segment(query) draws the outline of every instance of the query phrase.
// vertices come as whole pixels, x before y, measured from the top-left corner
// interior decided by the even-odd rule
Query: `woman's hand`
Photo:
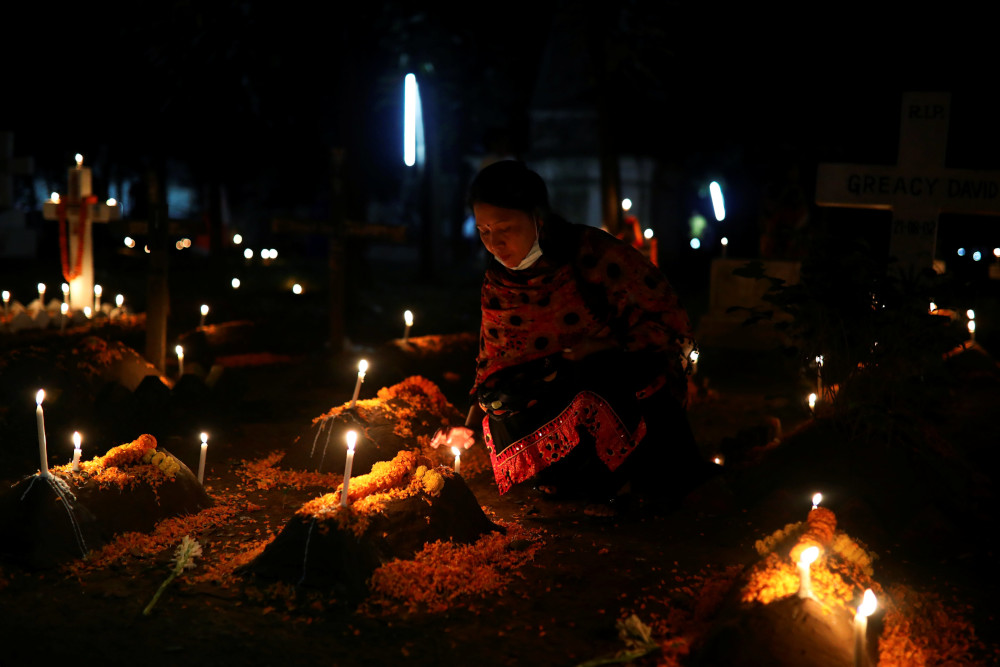
[[[447,447],[455,446],[461,449],[470,449],[475,442],[474,432],[470,429],[463,426],[455,426],[441,429],[435,433],[429,445],[435,449],[443,445]]]

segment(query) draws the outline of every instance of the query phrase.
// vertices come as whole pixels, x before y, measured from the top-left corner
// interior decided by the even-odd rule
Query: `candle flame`
[[[124,300],[124,298],[122,294],[118,294],[115,299],[116,305],[116,306],[120,308],[123,304]]]
[[[804,550],[800,555],[799,564],[804,567],[807,567],[813,563],[819,556],[820,552],[819,547],[813,546]]]
[[[81,447],[82,439],[81,434],[77,431],[75,431],[72,436],[72,440],[75,448],[78,449]]]
[[[63,315],[67,314],[69,309],[69,304],[65,302],[63,302],[60,306],[60,310]]]
[[[929,310],[932,314],[934,312],[938,309],[935,302],[931,301],[929,305]]]
[[[231,284],[234,289],[238,289],[239,288],[241,283],[239,279],[237,278],[233,278],[231,282]]]
[[[407,326],[412,326],[413,322],[413,313],[409,310],[404,311],[404,321]]]
[[[820,367],[822,367],[824,363],[824,359],[823,355],[819,355],[815,357],[816,364]]]
[[[176,345],[175,348],[175,352],[177,356],[179,359],[183,359],[184,355],[183,347],[180,345]]]
[[[209,435],[205,432],[201,432],[200,435],[200,439],[202,444],[207,444],[208,436]]]
[[[654,235],[654,230],[651,228],[646,228],[643,233],[643,237],[648,240],[648,239],[652,239]]]
[[[50,199],[52,203],[56,203],[56,204],[60,203],[60,196],[58,192],[52,192],[50,195]]]
[[[863,617],[868,617],[877,609],[877,599],[872,590],[870,589],[866,589],[863,595],[863,599],[857,610],[857,615]]]
[[[966,312],[967,317],[971,320],[975,319],[975,311],[972,309],[968,309]]]
[[[61,290],[64,295],[69,293],[70,288],[68,283],[63,282],[61,286]]]
[[[94,292],[95,296],[101,296],[103,292],[103,289],[101,285],[98,284],[94,286]]]
[[[207,315],[209,311],[209,307],[206,303],[200,306],[200,311],[202,315]]]
[[[363,374],[367,372],[368,367],[368,363],[365,359],[359,360],[358,368],[359,374]]]
[[[36,404],[40,406],[43,401],[45,397],[45,392],[42,388],[36,393]]]
[[[113,207],[117,205],[117,200],[114,198],[108,198],[106,201],[106,205],[109,207]]]
[[[456,458],[460,456],[460,451],[457,446],[452,446],[451,450],[453,454]]]
[[[823,497],[822,494],[817,492],[812,497],[812,503],[814,508],[818,506],[822,500]]]
[[[78,153],[76,154],[75,155],[75,160],[77,167],[81,167],[83,163],[84,158],[83,158],[82,154]]]
[[[43,283],[38,283],[37,286],[37,291],[39,292],[40,296],[44,296],[44,295],[46,291],[46,285]]]
[[[2,296],[3,301],[5,302],[9,301],[10,297],[10,292],[6,290],[4,290],[0,296]]]
[[[354,451],[357,439],[357,434],[355,430],[350,430],[346,432],[346,438],[347,446],[349,453]]]
[[[810,393],[808,396],[808,404],[810,409],[814,409],[817,401],[817,393]]]
[[[92,312],[92,310],[90,306],[86,306],[83,310],[84,310],[84,314],[87,319],[91,318]]]
[[[692,350],[689,355],[689,358],[692,363],[697,363],[700,355],[698,350]]]
[[[975,320],[969,320],[967,326],[969,332],[971,333],[975,333],[976,329],[976,324]]]
[[[716,455],[712,460],[716,465],[723,466],[724,464],[724,457],[721,455]]]

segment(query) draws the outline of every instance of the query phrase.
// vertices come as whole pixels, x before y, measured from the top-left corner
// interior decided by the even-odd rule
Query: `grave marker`
[[[1000,172],[944,168],[950,112],[950,93],[905,93],[902,100],[899,152],[896,166],[880,166],[849,164],[820,164],[817,173],[816,203],[821,206],[833,206],[892,210],[890,254],[897,258],[899,271],[906,272],[932,267],[934,258],[939,214],[943,212],[988,215],[1000,215]]]

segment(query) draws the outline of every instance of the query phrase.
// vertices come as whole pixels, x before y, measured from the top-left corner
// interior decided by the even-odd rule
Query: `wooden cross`
[[[944,168],[949,118],[950,93],[907,93],[903,95],[898,159],[896,166],[876,166],[845,164],[820,164],[817,175],[816,203],[820,205],[891,210],[893,215],[889,253],[897,259],[899,268],[903,273],[931,267],[934,259],[938,220],[940,212],[989,215],[1000,215],[1000,172]]]
[[[56,220],[60,226],[60,243],[63,274],[70,287],[68,302],[72,309],[80,310],[94,302],[94,279],[92,223],[99,222],[103,223],[120,218],[120,206],[112,200],[98,202],[91,189],[91,170],[83,165],[83,157],[77,154],[77,165],[68,169],[68,193],[64,196],[47,200],[43,205],[43,217],[48,220]]]

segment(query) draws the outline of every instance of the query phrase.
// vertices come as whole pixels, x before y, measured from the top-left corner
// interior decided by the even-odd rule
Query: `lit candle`
[[[461,463],[460,450],[454,445],[451,449],[454,456],[454,471],[456,474],[460,473],[460,467]]]
[[[100,312],[101,307],[100,304],[100,298],[103,292],[103,289],[101,285],[98,284],[94,286],[94,311],[95,315]]]
[[[206,304],[202,304],[200,308],[201,317],[200,318],[200,327],[205,327],[205,319],[209,311],[209,306]]]
[[[934,313],[938,310],[937,306],[935,302],[931,301],[929,304],[929,312],[933,314]]]
[[[61,289],[63,297],[63,303],[67,302],[68,297],[70,289],[69,283],[64,282],[61,286]]]
[[[121,294],[117,294],[115,300],[116,306],[118,310],[118,317],[119,319],[123,318],[125,314],[124,306],[124,296]]]
[[[728,237],[722,237],[721,241],[722,251],[722,256],[724,259],[727,255],[728,241]]]
[[[812,497],[812,509],[815,510],[819,505],[823,497],[821,493],[817,492]]]
[[[72,470],[77,473],[80,469],[79,464],[81,457],[81,445],[82,439],[79,432],[74,432],[72,438],[74,446],[74,450],[72,466]]]
[[[2,296],[3,303],[4,307],[4,314],[5,318],[9,317],[9,309],[10,291],[4,290],[0,296]]]
[[[799,571],[800,583],[798,594],[799,598],[814,598],[811,588],[810,573],[810,566],[819,557],[819,548],[815,545],[804,550],[800,556],[797,566]]]
[[[356,383],[351,401],[349,407],[350,408],[354,408],[358,397],[361,385],[363,383],[368,366],[368,362],[362,358],[358,365],[358,371]]]
[[[38,283],[37,288],[39,296],[39,302],[42,308],[45,309],[45,304],[44,300],[46,291],[46,285],[43,283]]]
[[[60,332],[64,331],[68,315],[69,304],[64,301],[60,306],[60,311],[61,315],[60,322]]]
[[[36,394],[36,419],[38,436],[40,460],[40,475],[47,478],[49,475],[47,464],[47,450],[43,411],[42,405],[45,395],[44,389],[40,389]]]
[[[688,355],[689,363],[689,367],[693,376],[697,371],[697,365],[700,355],[698,349],[692,349]]]
[[[176,345],[175,350],[178,361],[178,377],[183,376],[184,372],[183,362],[184,360],[184,353],[182,345]]]
[[[966,312],[967,317],[970,321],[975,319],[975,311],[972,309],[968,309]]]
[[[855,647],[854,658],[854,663],[855,667],[862,667],[866,662],[867,647],[866,646],[866,640],[867,618],[877,609],[877,600],[871,589],[866,589],[864,593],[862,602],[858,608],[854,620]]]
[[[817,393],[810,393],[808,396],[808,403],[810,410],[814,410],[817,400]]]
[[[90,306],[85,306],[83,310],[84,315],[87,319],[91,319],[92,315],[92,310]]]
[[[403,340],[404,343],[407,342],[410,329],[413,323],[413,313],[409,310],[405,310],[404,315],[404,320],[405,326]]]
[[[712,460],[716,465],[720,466],[724,466],[725,458],[722,454],[716,454]]]
[[[206,461],[208,444],[207,445],[208,438],[208,434],[203,431],[200,435],[201,442],[198,474],[197,478],[199,483],[203,484]]]
[[[975,341],[976,324],[975,320],[969,320],[967,326],[969,333],[971,341]]]
[[[231,281],[231,285],[233,289],[237,289],[240,287],[241,283],[239,279],[240,278],[233,278]]]
[[[350,430],[346,433],[347,449],[344,477],[342,489],[341,502],[341,507],[347,507],[348,503],[349,485],[353,462],[355,445],[357,438],[357,432]]]

